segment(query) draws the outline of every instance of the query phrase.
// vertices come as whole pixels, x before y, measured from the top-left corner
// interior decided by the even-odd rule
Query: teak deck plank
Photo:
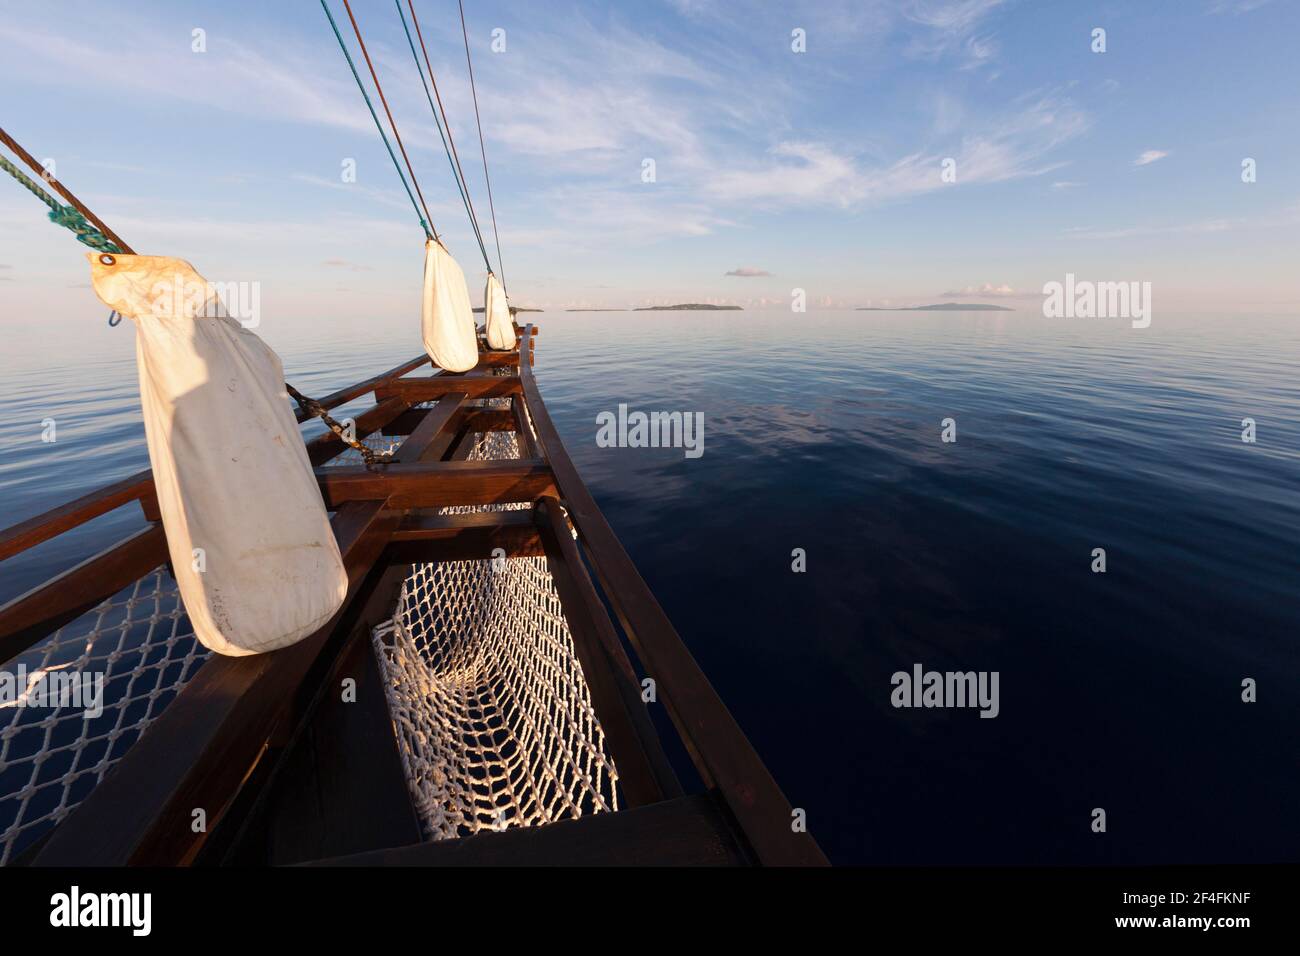
[[[455,840],[437,841],[311,862],[315,866],[743,866],[751,863],[734,835],[724,812],[707,792],[611,813],[599,813],[536,827],[515,827],[499,832],[485,832]]]

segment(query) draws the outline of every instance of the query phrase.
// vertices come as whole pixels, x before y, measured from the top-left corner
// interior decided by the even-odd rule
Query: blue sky
[[[1140,3],[955,0],[762,3],[733,0],[652,0],[621,4],[465,1],[508,281],[514,302],[549,307],[623,307],[691,299],[788,309],[791,288],[805,288],[812,305],[837,307],[963,300],[1003,301],[1036,310],[1043,282],[1064,277],[1151,281],[1160,309],[1293,312],[1300,308],[1300,185],[1295,176],[1300,148],[1299,4],[1290,0],[1148,0]],[[0,77],[5,89],[2,123],[140,251],[187,258],[212,280],[261,282],[263,310],[309,323],[336,317],[407,312],[417,303],[423,237],[317,2],[130,3],[2,2],[0,6]],[[438,227],[479,297],[484,274],[392,1],[359,0],[353,4]],[[0,190],[0,303],[62,319],[97,311],[77,244],[43,219],[39,205],[11,183]],[[455,4],[421,0],[416,5],[482,222],[488,217]],[[1241,160],[1256,159],[1258,182],[1241,183]],[[1106,29],[1106,53],[1090,51],[1092,28]],[[791,52],[792,29],[806,30],[807,53]],[[359,181],[342,183],[341,163],[355,158]],[[206,30],[207,53],[191,52],[193,28]],[[490,51],[492,29],[505,29],[506,52]],[[641,182],[642,159],[655,159],[656,182]],[[956,183],[942,182],[941,163],[956,160]],[[349,38],[341,0],[329,2]]]

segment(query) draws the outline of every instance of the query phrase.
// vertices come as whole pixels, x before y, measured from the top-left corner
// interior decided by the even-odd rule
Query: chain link
[[[343,425],[333,418],[319,402],[303,395],[286,382],[285,386],[289,394],[313,417],[319,417],[339,439],[359,453],[367,465],[386,464],[391,461],[392,452],[379,453],[362,442],[348,436]]]

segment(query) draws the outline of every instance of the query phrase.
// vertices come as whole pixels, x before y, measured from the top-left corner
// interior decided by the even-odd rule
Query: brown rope
[[[111,229],[65,187],[46,172],[33,156],[11,137],[7,132],[0,128],[0,140],[38,175],[121,249],[123,254],[135,255],[134,251]],[[285,383],[286,390],[314,417],[321,417],[328,427],[345,443],[359,452],[368,465],[386,462],[387,456],[378,454],[362,443],[347,437],[342,425],[332,418],[320,403],[301,394],[289,384]]]
[[[132,250],[124,241],[42,166],[18,143],[4,130],[0,127],[0,140],[50,186],[87,219],[92,223],[125,254],[134,254]]]
[[[381,85],[348,0],[342,0],[351,22],[360,47],[374,82],[389,122],[418,196],[430,228],[434,233],[434,238],[437,238],[437,232],[402,141]]]
[[[424,58],[433,91],[443,122],[457,173],[460,178],[465,197],[465,202],[472,225],[482,245],[481,232],[468,192],[468,185],[458,156],[450,123],[441,99],[412,0],[407,0],[408,6]],[[491,267],[488,262],[489,272]]]

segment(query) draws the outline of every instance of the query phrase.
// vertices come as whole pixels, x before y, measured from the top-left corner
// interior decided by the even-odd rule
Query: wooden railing
[[[762,863],[772,865],[826,865],[827,859],[807,832],[794,832],[792,807],[744,734],[695,661],[596,504],[570,458],[544,404],[530,365],[521,363],[520,379],[527,409],[569,515],[602,586],[648,676],[653,678],[678,732],[706,786],[717,788]],[[520,346],[521,352],[530,348],[531,329],[525,329]]]
[[[437,373],[434,379],[400,380],[428,359],[418,358],[327,397],[321,403],[331,408],[373,391],[377,404],[356,418],[358,436],[391,429],[407,436],[385,468],[318,467],[317,474],[349,576],[348,596],[338,616],[316,634],[284,650],[246,658],[212,657],[90,795],[31,855],[37,865],[175,864],[194,861],[204,850],[208,835],[191,827],[193,809],[206,810],[209,832],[223,821],[267,753],[268,739],[302,734],[334,662],[392,610],[392,564],[482,556],[500,545],[511,555],[545,555],[630,808],[679,802],[683,793],[641,700],[636,670],[619,636],[618,625],[662,700],[703,782],[722,800],[757,862],[781,865],[825,865],[825,857],[809,835],[793,831],[791,806],[667,618],[582,482],[543,403],[532,370],[533,327],[527,326],[514,353],[486,354],[481,366],[518,365],[518,377]],[[0,660],[7,659],[167,559],[162,529],[156,524],[0,609]],[[126,480],[0,534],[14,554],[118,506],[153,494],[148,475]],[[518,430],[522,459],[506,461],[466,461],[473,432],[498,428]],[[510,501],[529,502],[531,509],[484,515],[432,515],[411,509]],[[312,463],[319,466],[346,447],[328,433],[307,444]],[[510,411],[463,407],[466,397],[513,395]],[[617,615],[618,627],[605,610],[606,599]],[[436,399],[432,409],[411,406]]]

